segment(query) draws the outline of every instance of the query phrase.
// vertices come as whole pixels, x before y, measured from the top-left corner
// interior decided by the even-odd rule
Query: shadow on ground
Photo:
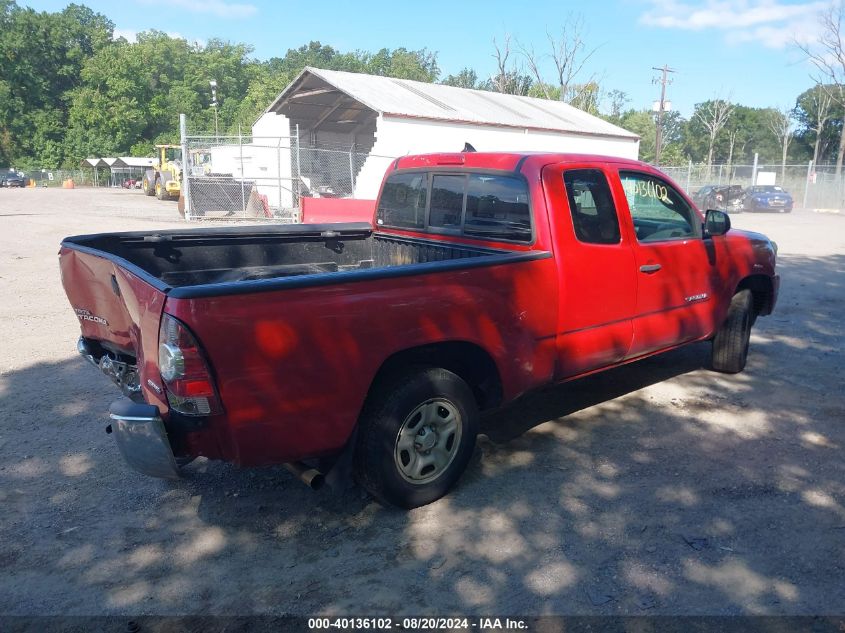
[[[782,258],[783,292],[776,314],[757,323],[748,370],[734,377],[707,372],[709,347],[703,343],[535,394],[484,420],[484,437],[466,476],[447,499],[409,513],[383,508],[354,491],[341,495],[312,493],[281,469],[244,470],[200,460],[187,468],[186,478],[174,484],[148,479],[125,468],[104,429],[104,411],[117,393],[80,360],[35,365],[3,376],[0,388],[0,505],[0,614],[241,613],[300,614],[842,614],[845,608],[845,494],[842,328],[845,257]]]

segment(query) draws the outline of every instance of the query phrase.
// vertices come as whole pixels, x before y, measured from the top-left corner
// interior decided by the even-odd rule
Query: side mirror
[[[704,238],[725,235],[730,230],[731,226],[730,217],[725,212],[711,209],[706,211],[704,226]]]

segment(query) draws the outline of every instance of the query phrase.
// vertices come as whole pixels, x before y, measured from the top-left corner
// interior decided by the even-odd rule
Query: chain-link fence
[[[110,187],[115,188],[140,189],[145,168],[133,167],[84,167],[73,169],[35,168],[16,170],[16,173],[22,174],[27,186],[42,187],[63,187],[67,180],[72,180],[75,187]]]
[[[791,194],[796,208],[844,208],[843,198],[845,194],[845,173],[835,176],[835,166],[804,164],[783,166],[779,164],[737,165],[707,165],[690,163],[686,166],[659,166],[661,170],[668,175],[690,195],[694,196],[705,187],[714,186],[724,187],[734,185],[744,189],[755,184],[760,185],[778,185]]]
[[[43,187],[62,187],[66,181],[72,180],[75,186],[95,186],[97,181],[95,170],[89,169],[48,169],[33,168],[29,169],[12,170],[22,175],[26,186]]]
[[[385,170],[395,157],[375,155],[361,148],[318,141],[313,133],[301,135],[298,126],[293,126],[289,136],[187,134],[184,118],[182,124],[183,203],[186,219],[266,220],[291,223],[301,221],[302,197],[374,199]],[[701,205],[720,206],[712,199],[702,199],[702,188],[733,186],[729,194],[717,197],[722,207],[726,209],[732,200],[737,211],[741,208],[739,201],[750,185],[778,185],[791,194],[795,208],[845,208],[845,175],[836,175],[834,166],[761,164],[749,165],[706,165],[689,163],[685,166],[659,167]]]
[[[303,196],[333,198],[372,197],[372,179],[379,181],[392,157],[381,157],[357,150],[354,146],[342,147],[310,142],[297,136],[205,135],[186,135],[183,140],[185,215],[187,219],[264,219],[283,222],[297,222],[301,220],[300,201]],[[363,178],[367,186],[361,187]]]

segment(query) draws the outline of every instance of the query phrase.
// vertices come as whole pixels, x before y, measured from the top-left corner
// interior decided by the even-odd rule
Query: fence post
[[[184,202],[184,219],[191,220],[191,214],[190,177],[190,168],[191,162],[188,150],[186,114],[181,113],[179,117],[180,129],[180,137],[182,152],[182,169],[183,181],[182,194]]]
[[[280,216],[281,216],[282,204],[282,183],[281,156],[281,147],[282,137],[280,136],[277,143],[277,171],[278,193],[278,203],[277,203]]]
[[[296,125],[296,151],[297,173],[297,178],[296,187],[292,187],[296,193],[296,205],[301,211],[300,192],[300,184],[302,181],[300,146],[300,130],[298,122]]]
[[[807,172],[805,182],[802,208],[806,209],[807,207],[810,179],[814,163],[813,159],[808,162]]]
[[[721,164],[719,165],[719,169],[718,184],[721,185],[722,183],[722,179],[723,165]]]
[[[240,123],[238,126],[239,154],[240,162],[240,170],[241,172],[240,177],[242,200],[242,217],[246,217],[245,208],[246,204],[244,185],[245,174],[243,160],[243,152],[242,131]]]
[[[691,178],[692,165],[692,161],[690,158],[688,164],[687,179],[686,186],[686,190],[689,194],[690,190]]]
[[[351,189],[350,193],[354,198],[355,183],[355,179],[353,161],[353,156],[355,148],[355,143],[353,142],[350,149],[349,156],[350,181],[351,185]]]
[[[751,184],[752,186],[756,185],[756,181],[758,165],[758,154],[756,151],[754,154],[754,158],[752,170],[752,180]]]

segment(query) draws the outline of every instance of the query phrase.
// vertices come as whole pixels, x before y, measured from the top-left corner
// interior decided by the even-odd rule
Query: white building
[[[299,153],[264,167],[269,176],[281,169],[292,182],[299,181],[312,192],[322,187],[331,189],[338,195],[353,195],[358,198],[375,198],[384,173],[393,158],[411,153],[460,151],[468,142],[478,151],[547,151],[584,153],[634,158],[638,156],[639,136],[562,102],[355,73],[324,70],[308,67],[277,97],[253,126],[253,145],[275,144],[267,139],[299,135]]]

